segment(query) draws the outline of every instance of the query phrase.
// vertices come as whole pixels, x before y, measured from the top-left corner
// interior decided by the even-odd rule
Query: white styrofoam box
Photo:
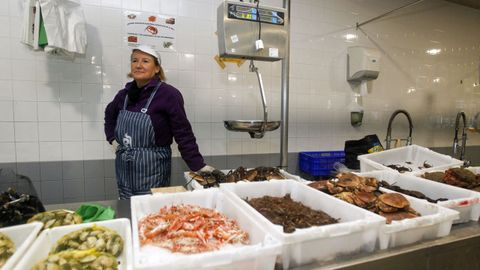
[[[480,215],[480,193],[441,183],[424,179],[414,175],[408,175],[387,171],[374,171],[358,174],[362,176],[374,177],[380,180],[384,180],[392,185],[396,185],[404,189],[419,191],[431,199],[446,198],[449,200],[436,202],[439,205],[459,212],[459,219],[454,220],[454,224],[469,222],[470,220],[477,221]]]
[[[8,227],[2,228],[0,229],[0,233],[3,233],[11,239],[15,245],[15,252],[6,262],[0,269],[6,269],[4,270],[12,269],[19,260],[24,254],[30,246],[37,236],[43,225],[43,223],[37,222],[26,224]]]
[[[318,260],[330,260],[340,255],[358,252],[369,252],[374,251],[380,227],[385,223],[385,218],[316,190],[296,181],[290,180],[281,181],[249,182],[241,182],[234,184],[227,184],[221,185],[220,189],[236,200],[237,204],[251,215],[278,240],[283,244],[282,261],[284,269],[293,266],[305,264]],[[251,199],[266,196],[282,197],[289,193],[291,198],[315,210],[320,210],[335,218],[340,218],[339,223],[300,229],[292,233],[283,233],[283,227],[272,223],[243,200],[247,198]]]
[[[184,171],[184,177],[186,181],[188,190],[200,190],[204,189],[204,187],[194,179],[190,176],[190,172],[186,171],[185,173]],[[302,182],[307,181],[302,178],[298,176],[289,173],[282,169],[280,169],[280,172],[287,178],[285,179],[289,179]],[[224,173],[226,174],[231,170],[220,170]],[[271,181],[279,181],[277,180],[268,180]],[[250,169],[245,169],[248,170]],[[224,183],[220,184],[221,185]]]
[[[93,226],[94,224],[112,229],[118,233],[124,240],[124,246],[122,254],[117,259],[119,262],[119,270],[129,270],[133,269],[132,242],[130,222],[127,218],[123,218],[111,220],[79,224],[66,226],[56,227],[44,230],[35,241],[33,244],[14,269],[17,270],[31,269],[35,264],[45,259],[48,255],[51,249],[60,238],[69,233],[83,228]]]
[[[377,170],[389,170],[397,172],[397,171],[386,166],[387,165],[399,165],[412,169],[411,173],[428,170],[435,168],[441,168],[451,166],[458,166],[463,164],[463,161],[452,158],[452,157],[435,152],[427,148],[416,145],[407,146],[391,149],[380,152],[361,155],[357,157],[360,162],[360,171],[365,172]],[[431,168],[420,169],[423,165],[425,162],[432,166]]]
[[[236,205],[233,201],[217,188],[203,189],[190,192],[136,196],[131,197],[131,215],[133,231],[134,263],[136,269],[209,269],[223,270],[228,269],[254,269],[258,270],[269,269],[274,269],[276,258],[281,253],[281,245],[265,230],[260,227],[254,219]],[[249,234],[250,245],[231,245],[223,247],[216,251],[194,254],[173,253],[166,249],[151,245],[140,247],[138,232],[138,221],[143,217],[149,214],[158,212],[161,207],[180,204],[191,204],[207,208],[214,209],[232,219],[236,220],[239,226]]]

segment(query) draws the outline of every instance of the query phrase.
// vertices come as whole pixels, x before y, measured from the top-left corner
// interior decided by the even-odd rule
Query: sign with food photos
[[[176,34],[176,18],[174,17],[146,12],[130,11],[124,11],[125,27],[125,38],[128,47],[136,47],[141,44],[144,45],[149,45],[158,51],[170,51],[175,50]]]

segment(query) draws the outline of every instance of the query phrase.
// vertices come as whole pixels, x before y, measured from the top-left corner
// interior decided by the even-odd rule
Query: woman
[[[214,168],[205,164],[202,156],[199,152],[195,137],[185,112],[183,97],[177,89],[166,83],[160,57],[151,46],[142,45],[132,50],[131,58],[131,72],[128,76],[133,78],[132,82],[127,83],[124,89],[119,91],[111,103],[107,105],[105,112],[105,132],[107,141],[114,146],[118,143],[116,150],[116,171],[119,194],[120,199],[128,199],[133,195],[149,193],[151,188],[170,185],[171,159],[171,146],[174,137],[182,157],[192,171],[211,172]]]

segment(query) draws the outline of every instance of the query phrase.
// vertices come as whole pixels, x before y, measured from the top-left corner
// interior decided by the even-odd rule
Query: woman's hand
[[[214,167],[207,165],[206,165],[198,171],[196,172],[199,173],[210,173],[214,171],[215,169]]]
[[[111,144],[112,146],[113,151],[115,154],[119,146],[118,142],[115,140],[113,140]]]

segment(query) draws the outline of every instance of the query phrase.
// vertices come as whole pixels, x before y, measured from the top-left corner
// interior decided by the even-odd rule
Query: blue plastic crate
[[[313,176],[329,176],[334,169],[333,165],[337,162],[344,163],[345,161],[345,151],[323,151],[319,152],[299,152],[299,164],[300,170]]]

